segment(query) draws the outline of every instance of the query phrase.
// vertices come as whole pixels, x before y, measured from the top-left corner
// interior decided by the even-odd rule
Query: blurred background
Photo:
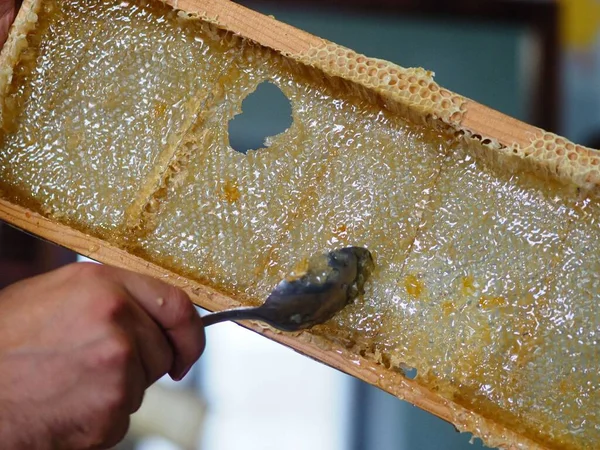
[[[527,1],[459,0],[450,1],[372,0],[260,0],[240,3],[370,56],[386,59],[404,66],[421,66],[435,72],[437,81],[444,86],[505,113],[596,148],[600,147],[600,0]],[[129,436],[119,448],[140,450],[201,449],[209,450],[250,449],[378,450],[479,449],[480,443],[469,444],[471,435],[458,433],[451,425],[357,380],[315,362],[233,324],[223,324],[207,330],[208,345],[204,357],[180,384],[163,379],[148,392],[143,408],[134,418]],[[244,101],[243,113],[231,122],[230,129],[232,147],[240,151],[262,147],[264,138],[282,131],[290,125],[289,104],[277,88],[266,83]],[[10,283],[81,258],[72,253],[0,224],[0,288]]]

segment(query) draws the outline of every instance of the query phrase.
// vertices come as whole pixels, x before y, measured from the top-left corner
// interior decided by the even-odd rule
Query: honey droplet
[[[333,229],[333,233],[334,237],[338,239],[339,241],[343,241],[347,239],[348,236],[347,227],[345,224],[341,224],[339,225]]]
[[[446,318],[447,317],[451,314],[456,311],[456,305],[451,301],[444,301],[442,304],[442,308],[443,314]]]
[[[292,281],[300,278],[305,275],[308,271],[309,267],[309,262],[308,258],[302,258],[295,266],[291,272],[286,278],[287,281]]]
[[[573,391],[574,387],[572,381],[571,383],[568,379],[564,379],[560,381],[559,386],[559,391],[564,394],[568,394]]]
[[[475,286],[474,277],[470,275],[466,276],[461,279],[461,291],[463,296],[471,295],[473,294],[475,290]]]
[[[414,275],[410,274],[405,277],[404,284],[407,293],[415,298],[419,298],[422,294],[424,290],[424,284]]]
[[[153,115],[155,119],[162,117],[165,113],[167,109],[167,105],[163,102],[157,102],[154,106],[153,111]]]
[[[234,203],[238,201],[241,195],[240,191],[239,191],[237,183],[229,180],[223,185],[223,197],[226,201],[230,203]]]
[[[342,224],[338,226],[335,231],[339,234],[342,235],[343,233],[343,235],[347,234],[347,228],[345,224]]]
[[[479,300],[479,306],[483,309],[488,310],[499,307],[506,306],[507,302],[505,298],[501,296],[494,297],[488,296],[481,296]]]

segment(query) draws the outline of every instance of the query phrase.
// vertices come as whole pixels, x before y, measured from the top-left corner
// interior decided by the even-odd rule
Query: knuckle
[[[109,332],[109,336],[105,338],[100,348],[97,352],[97,361],[100,365],[110,369],[123,368],[134,358],[134,348],[128,336],[123,332],[115,329]]]
[[[115,319],[121,316],[128,309],[128,302],[127,297],[124,292],[120,292],[117,290],[109,290],[99,297],[97,303],[97,312],[102,319],[109,320]]]
[[[118,283],[113,280],[110,268],[99,264],[83,262],[72,264],[65,268],[69,274],[74,286],[80,290],[82,300],[79,304],[95,322],[110,322],[119,317],[126,312],[129,302],[130,297],[127,291]]]

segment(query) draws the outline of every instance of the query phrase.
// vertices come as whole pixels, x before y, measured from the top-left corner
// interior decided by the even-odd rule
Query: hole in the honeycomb
[[[409,379],[415,379],[417,376],[417,369],[412,367],[407,366],[403,366],[402,369],[402,371],[405,377]]]
[[[389,356],[384,354],[381,358],[381,361],[385,368],[390,369],[391,367],[391,361]]]
[[[255,150],[268,146],[268,138],[286,131],[292,123],[291,106],[288,99],[278,87],[269,82],[262,82],[256,90],[245,98],[242,104],[242,112],[233,118],[229,123],[228,131],[230,147],[239,152],[245,154],[250,150]]]

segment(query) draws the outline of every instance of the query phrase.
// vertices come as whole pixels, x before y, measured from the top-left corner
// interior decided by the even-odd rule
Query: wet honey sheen
[[[3,104],[0,157],[0,190],[6,199],[33,208],[52,219],[92,233],[175,272],[210,285],[247,303],[260,303],[277,282],[311,255],[347,245],[367,246],[375,256],[377,266],[364,296],[315,333],[389,367],[414,367],[418,382],[455,402],[554,449],[586,449],[600,447],[599,308],[600,274],[600,211],[596,200],[574,196],[573,190],[524,172],[514,173],[478,158],[452,135],[415,124],[334,87],[280,55],[220,31],[202,21],[181,17],[159,2],[96,0],[43,1],[37,23],[17,64]],[[242,100],[265,80],[277,86],[291,102],[293,123],[284,133],[270,138],[264,148],[241,154],[229,147],[227,124],[240,111]]]

